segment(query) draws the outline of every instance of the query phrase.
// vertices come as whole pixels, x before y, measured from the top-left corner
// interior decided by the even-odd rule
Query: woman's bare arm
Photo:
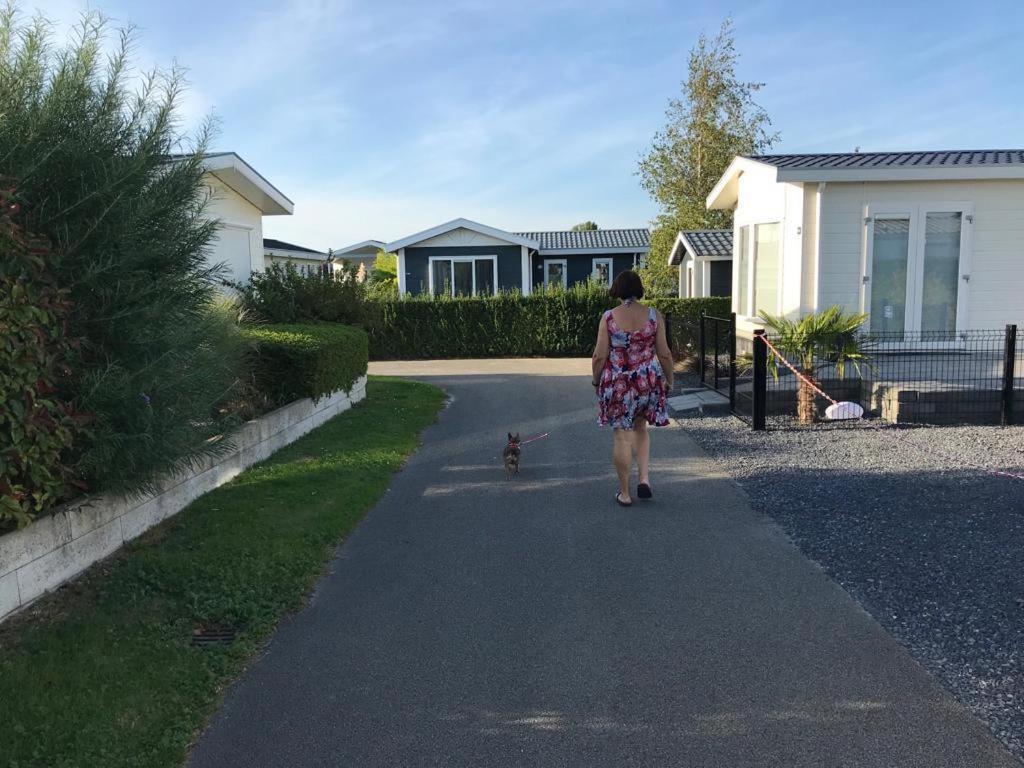
[[[668,387],[671,388],[674,381],[674,365],[671,350],[668,344],[664,316],[658,311],[658,321],[656,339],[656,354],[661,364],[665,374]]]
[[[601,373],[608,358],[610,345],[607,324],[603,315],[599,324],[597,340],[592,358],[592,382],[596,384],[600,379]]]

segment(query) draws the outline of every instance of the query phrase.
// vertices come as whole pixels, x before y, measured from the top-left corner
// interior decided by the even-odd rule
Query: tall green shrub
[[[74,478],[67,463],[73,441],[82,434],[83,418],[55,394],[59,385],[68,375],[66,363],[72,344],[65,334],[65,321],[70,307],[66,293],[60,289],[47,267],[47,243],[26,235],[13,221],[18,208],[8,192],[0,192],[0,531],[12,524],[26,525],[32,517],[65,496]]]
[[[292,323],[310,321],[323,321],[356,324],[364,321],[366,287],[356,279],[357,268],[347,264],[338,273],[303,275],[291,264],[274,263],[262,273],[254,273],[248,283],[234,286],[239,293],[241,305],[250,319],[273,323]]]
[[[177,107],[183,83],[180,71],[146,73],[137,82],[131,68],[132,39],[124,32],[112,55],[103,53],[108,29],[100,16],[88,14],[65,44],[55,43],[51,28],[41,19],[23,22],[10,4],[0,15],[0,151],[4,172],[14,180],[24,204],[24,227],[52,243],[48,266],[72,300],[66,321],[69,335],[82,341],[67,359],[73,374],[59,383],[58,396],[91,415],[89,440],[80,442],[72,456],[72,467],[91,490],[128,491],[150,487],[161,474],[180,467],[221,445],[211,439],[222,427],[210,414],[238,376],[238,355],[217,345],[234,343],[209,312],[221,271],[206,260],[217,224],[204,216],[208,193],[202,182],[206,130],[191,140],[182,134]]]

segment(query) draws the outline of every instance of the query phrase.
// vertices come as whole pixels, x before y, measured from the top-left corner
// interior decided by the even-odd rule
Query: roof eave
[[[352,252],[366,248],[373,248],[377,250],[385,249],[387,244],[381,241],[377,241],[371,239],[342,248],[333,251],[334,255],[337,256]]]
[[[939,181],[972,180],[1024,179],[1024,165],[1005,165],[988,167],[887,167],[881,168],[877,167],[833,169],[777,169],[777,182],[858,182],[881,181]]]
[[[650,246],[624,246],[622,247],[611,247],[591,248],[587,247],[571,248],[556,248],[552,249],[540,248],[536,249],[540,255],[577,255],[600,254],[641,253],[649,252]]]
[[[750,158],[736,155],[709,194],[706,200],[706,208],[710,210],[728,210],[736,205],[739,192],[738,188],[739,178],[744,170],[755,168],[769,168],[777,171],[775,166]]]
[[[261,175],[237,154],[233,152],[206,156],[203,160],[204,170],[218,178],[254,206],[260,210],[263,215],[291,215],[294,211],[294,203]]]
[[[669,266],[677,266],[681,264],[684,259],[683,254],[690,254],[690,251],[687,240],[681,232],[678,233],[668,258],[668,262]]]

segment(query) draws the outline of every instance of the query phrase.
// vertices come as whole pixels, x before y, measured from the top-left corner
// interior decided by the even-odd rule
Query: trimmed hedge
[[[273,405],[281,405],[307,396],[314,400],[338,390],[347,390],[367,371],[368,353],[368,336],[362,329],[332,323],[308,323],[249,326],[243,330],[243,336],[252,343],[251,360],[252,374],[256,388],[267,396]]]
[[[586,357],[592,354],[600,314],[618,304],[604,291],[581,288],[523,296],[514,292],[490,297],[384,300],[371,301],[375,308],[369,330],[372,359],[432,359],[486,357]],[[653,298],[644,302],[670,317],[673,352],[681,357],[696,343],[697,320],[702,310],[710,314],[729,314],[730,298],[715,297],[697,299]]]

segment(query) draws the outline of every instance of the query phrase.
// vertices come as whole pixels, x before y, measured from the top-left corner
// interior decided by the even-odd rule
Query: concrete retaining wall
[[[194,468],[166,480],[157,494],[131,498],[96,496],[75,502],[19,530],[0,536],[0,620],[68,581],[158,523],[180,511],[196,498],[229,481],[246,468],[261,461],[364,398],[366,380],[363,376],[348,393],[339,391],[316,402],[306,399],[297,401],[245,424],[229,438],[233,448],[228,455],[205,460]]]

